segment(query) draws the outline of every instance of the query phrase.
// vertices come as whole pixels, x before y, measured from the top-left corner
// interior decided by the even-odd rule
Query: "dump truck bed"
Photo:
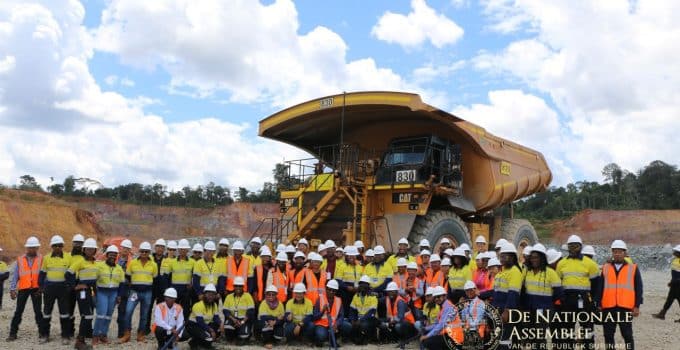
[[[463,197],[475,207],[467,213],[482,213],[531,194],[545,190],[550,183],[552,176],[543,155],[539,152],[491,134],[481,127],[423,102],[418,94],[376,91],[372,92],[358,92],[329,96],[309,101],[278,112],[260,121],[259,135],[298,147],[318,157],[316,151],[319,146],[339,143],[342,131],[342,143],[355,145],[364,150],[372,150],[379,153],[385,151],[391,139],[424,135],[436,135],[461,145],[463,181]]]

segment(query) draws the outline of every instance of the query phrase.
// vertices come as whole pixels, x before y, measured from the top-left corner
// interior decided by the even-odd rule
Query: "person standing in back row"
[[[3,300],[4,296],[4,281],[8,279],[9,277],[9,270],[7,264],[3,261],[2,261],[0,256],[0,309],[2,309]],[[0,252],[3,252],[2,248],[0,248]]]
[[[58,303],[59,314],[59,318],[61,329],[62,345],[68,345],[73,334],[69,334],[72,327],[70,324],[71,316],[69,313],[70,291],[66,283],[66,272],[71,263],[71,257],[69,253],[63,252],[64,242],[63,238],[59,235],[55,235],[51,238],[50,243],[52,250],[51,254],[44,256],[40,273],[39,281],[39,285],[43,295],[43,317],[45,321],[45,329],[49,337],[51,319],[54,303]]]
[[[36,322],[38,329],[40,343],[45,343],[48,339],[48,335],[44,325],[41,307],[41,294],[39,288],[39,273],[42,263],[42,256],[37,252],[40,245],[38,238],[32,236],[28,238],[25,244],[26,253],[18,258],[12,274],[12,278],[10,284],[10,296],[12,300],[17,300],[16,309],[11,322],[9,335],[6,340],[8,342],[17,340],[17,335],[19,327],[28,298],[30,297],[33,307]]]
[[[668,284],[669,290],[666,300],[662,308],[659,313],[651,315],[655,318],[663,320],[665,319],[665,315],[667,311],[672,305],[674,301],[677,301],[680,307],[680,244],[673,247],[673,252],[674,258],[671,263],[671,280]],[[680,318],[674,322],[680,323]]]
[[[123,337],[120,339],[120,343],[125,343],[130,341],[132,325],[132,318],[134,310],[141,302],[139,323],[137,335],[137,342],[146,343],[144,331],[150,320],[147,318],[148,310],[152,304],[152,295],[153,281],[158,275],[158,267],[154,261],[150,259],[151,247],[150,242],[142,242],[139,247],[139,257],[129,262],[126,271],[126,279],[130,286],[126,309],[126,330]]]
[[[83,244],[84,260],[71,264],[66,274],[66,282],[68,286],[76,291],[77,295],[78,308],[80,313],[80,323],[75,345],[76,349],[87,349],[88,345],[85,343],[85,339],[93,337],[94,302],[93,297],[98,276],[98,264],[95,260],[95,256],[97,249],[96,241],[92,238],[87,238]]]

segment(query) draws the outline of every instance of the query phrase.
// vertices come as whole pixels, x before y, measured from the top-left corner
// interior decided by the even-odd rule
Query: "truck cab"
[[[376,173],[376,184],[382,185],[387,184],[424,184],[433,176],[433,183],[449,187],[456,187],[460,188],[462,179],[461,166],[461,155],[460,146],[442,138],[432,135],[418,137],[398,138],[391,140],[387,150],[383,156],[379,167]]]

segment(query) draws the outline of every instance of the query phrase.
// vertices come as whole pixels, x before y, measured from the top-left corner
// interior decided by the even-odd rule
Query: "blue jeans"
[[[116,299],[118,295],[118,289],[98,288],[96,296],[96,317],[93,335],[96,336],[106,336],[108,333],[109,327],[114,309],[116,305]]]
[[[144,331],[148,324],[148,314],[151,307],[152,299],[152,291],[150,290],[142,292],[136,291],[131,290],[127,301],[126,312],[126,330],[132,330],[132,316],[135,308],[141,301],[140,315],[139,322],[138,331]],[[133,299],[136,294],[135,301]]]

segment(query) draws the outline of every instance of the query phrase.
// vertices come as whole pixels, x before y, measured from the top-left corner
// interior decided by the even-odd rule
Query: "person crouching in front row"
[[[284,307],[277,297],[279,290],[275,285],[268,285],[265,290],[265,299],[260,305],[258,310],[259,318],[256,324],[256,330],[260,335],[264,343],[266,348],[271,349],[273,341],[277,341],[283,339],[284,335],[284,331],[283,327],[284,323]]]
[[[174,288],[167,288],[164,293],[164,302],[157,304],[154,309],[154,321],[150,329],[154,333],[158,343],[158,349],[162,349],[165,344],[172,338],[174,338],[173,343],[168,349],[177,349],[177,345],[183,333],[184,317],[182,307],[176,301],[178,294]]]
[[[223,313],[225,318],[224,329],[224,335],[227,340],[233,340],[237,336],[242,343],[252,335],[253,323],[255,319],[255,304],[252,296],[249,292],[244,292],[244,286],[245,280],[239,276],[234,278],[233,286],[234,288],[234,293],[228,294],[224,301]]]
[[[284,331],[287,342],[294,340],[302,340],[304,336],[308,335],[311,336],[313,332],[313,325],[311,321],[313,310],[313,305],[311,301],[305,297],[306,289],[305,285],[302,283],[296,283],[292,291],[294,297],[286,303]]]
[[[219,306],[217,290],[213,284],[209,283],[203,289],[203,299],[193,305],[189,321],[187,325],[187,331],[192,338],[189,342],[191,349],[204,348],[210,348],[215,340],[220,336],[221,320],[219,316]]]

